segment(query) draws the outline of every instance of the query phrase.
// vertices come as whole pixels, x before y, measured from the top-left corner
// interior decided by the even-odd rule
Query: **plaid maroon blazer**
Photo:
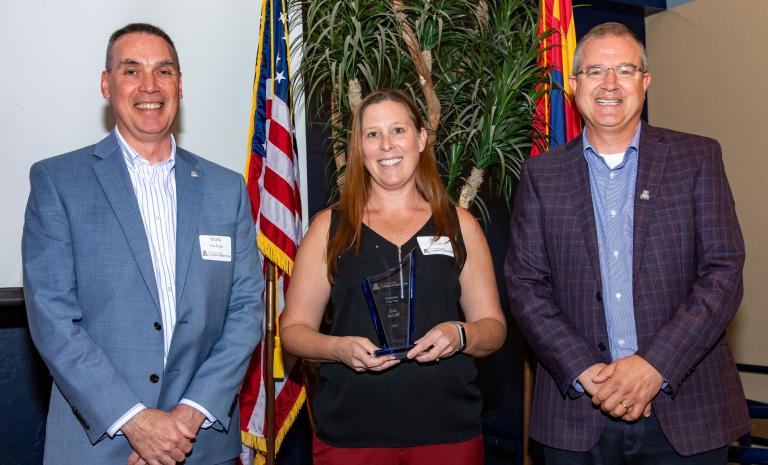
[[[750,431],[743,390],[725,334],[743,295],[742,275],[744,246],[718,143],[712,139],[643,125],[639,147],[639,163],[635,195],[633,273],[633,292],[639,354],[655,367],[669,383],[671,393],[659,392],[652,405],[664,432],[676,451],[685,456],[722,446]],[[530,437],[546,445],[572,451],[587,451],[596,444],[607,417],[592,405],[588,396],[579,396],[570,384],[582,371],[598,362],[611,362],[602,296],[597,237],[587,169],[581,136],[543,156],[528,160],[523,167],[512,216],[509,249],[504,268],[513,314],[539,359],[530,429]]]

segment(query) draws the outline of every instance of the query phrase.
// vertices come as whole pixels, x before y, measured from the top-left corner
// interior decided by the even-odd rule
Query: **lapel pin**
[[[643,190],[639,198],[642,200],[649,200],[650,198],[649,191],[647,190]]]
[[[198,178],[199,177],[197,171],[193,170],[191,172],[191,177],[196,178]],[[646,192],[648,191],[643,191]]]

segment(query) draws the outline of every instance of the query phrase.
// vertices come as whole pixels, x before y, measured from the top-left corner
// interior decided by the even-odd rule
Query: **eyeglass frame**
[[[610,67],[606,67],[602,65],[593,65],[586,67],[574,74],[574,76],[585,75],[587,79],[596,80],[601,80],[607,78],[609,71],[613,70],[614,73],[617,79],[632,79],[636,78],[639,71],[641,75],[647,74],[649,71],[631,63],[625,63]],[[631,76],[625,75],[621,75],[617,72],[617,68],[627,67],[634,68],[634,71]],[[604,74],[601,76],[590,76],[587,71],[596,68],[604,70]]]

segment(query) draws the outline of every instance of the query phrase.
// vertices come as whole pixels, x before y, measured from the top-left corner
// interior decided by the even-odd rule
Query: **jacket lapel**
[[[649,224],[653,216],[657,197],[660,191],[659,184],[663,176],[668,153],[668,145],[663,143],[661,135],[654,127],[644,124],[641,131],[638,164],[638,171],[634,201],[633,279],[635,282],[640,269]]]
[[[203,195],[204,173],[197,165],[197,160],[188,152],[177,147],[175,171],[177,195],[177,230],[176,253],[176,280],[177,314],[181,311],[178,304],[184,288],[191,258],[197,236],[199,219],[202,207]]]
[[[568,150],[567,158],[568,162],[566,167],[567,173],[575,178],[573,183],[574,189],[573,195],[574,209],[579,220],[594,276],[599,288],[602,289],[600,265],[597,236],[593,205],[592,201],[588,167],[583,151],[583,138],[579,137]]]
[[[154,274],[151,256],[145,230],[135,195],[122,154],[119,148],[115,135],[112,133],[96,145],[94,155],[100,159],[93,165],[93,170],[123,230],[127,241],[142,276],[155,304],[159,316],[160,310],[157,286]]]

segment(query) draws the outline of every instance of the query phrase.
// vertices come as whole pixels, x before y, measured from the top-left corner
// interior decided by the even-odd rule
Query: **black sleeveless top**
[[[477,373],[473,358],[462,353],[436,363],[422,364],[413,361],[404,361],[384,372],[356,372],[342,363],[323,363],[320,368],[318,386],[313,405],[317,423],[316,433],[321,440],[335,447],[399,447],[461,442],[480,434],[481,393],[474,383]],[[379,345],[361,284],[361,278],[378,274],[398,264],[398,248],[363,224],[362,229],[359,256],[350,251],[340,257],[331,296],[334,317],[330,332],[334,336],[364,336]],[[433,237],[434,227],[432,218],[400,248],[403,257],[413,249],[417,255],[415,286],[415,341],[440,322],[460,320],[459,303],[460,294],[459,271],[452,256],[440,254],[423,255],[417,237]],[[330,229],[334,229],[337,214],[333,211]]]

